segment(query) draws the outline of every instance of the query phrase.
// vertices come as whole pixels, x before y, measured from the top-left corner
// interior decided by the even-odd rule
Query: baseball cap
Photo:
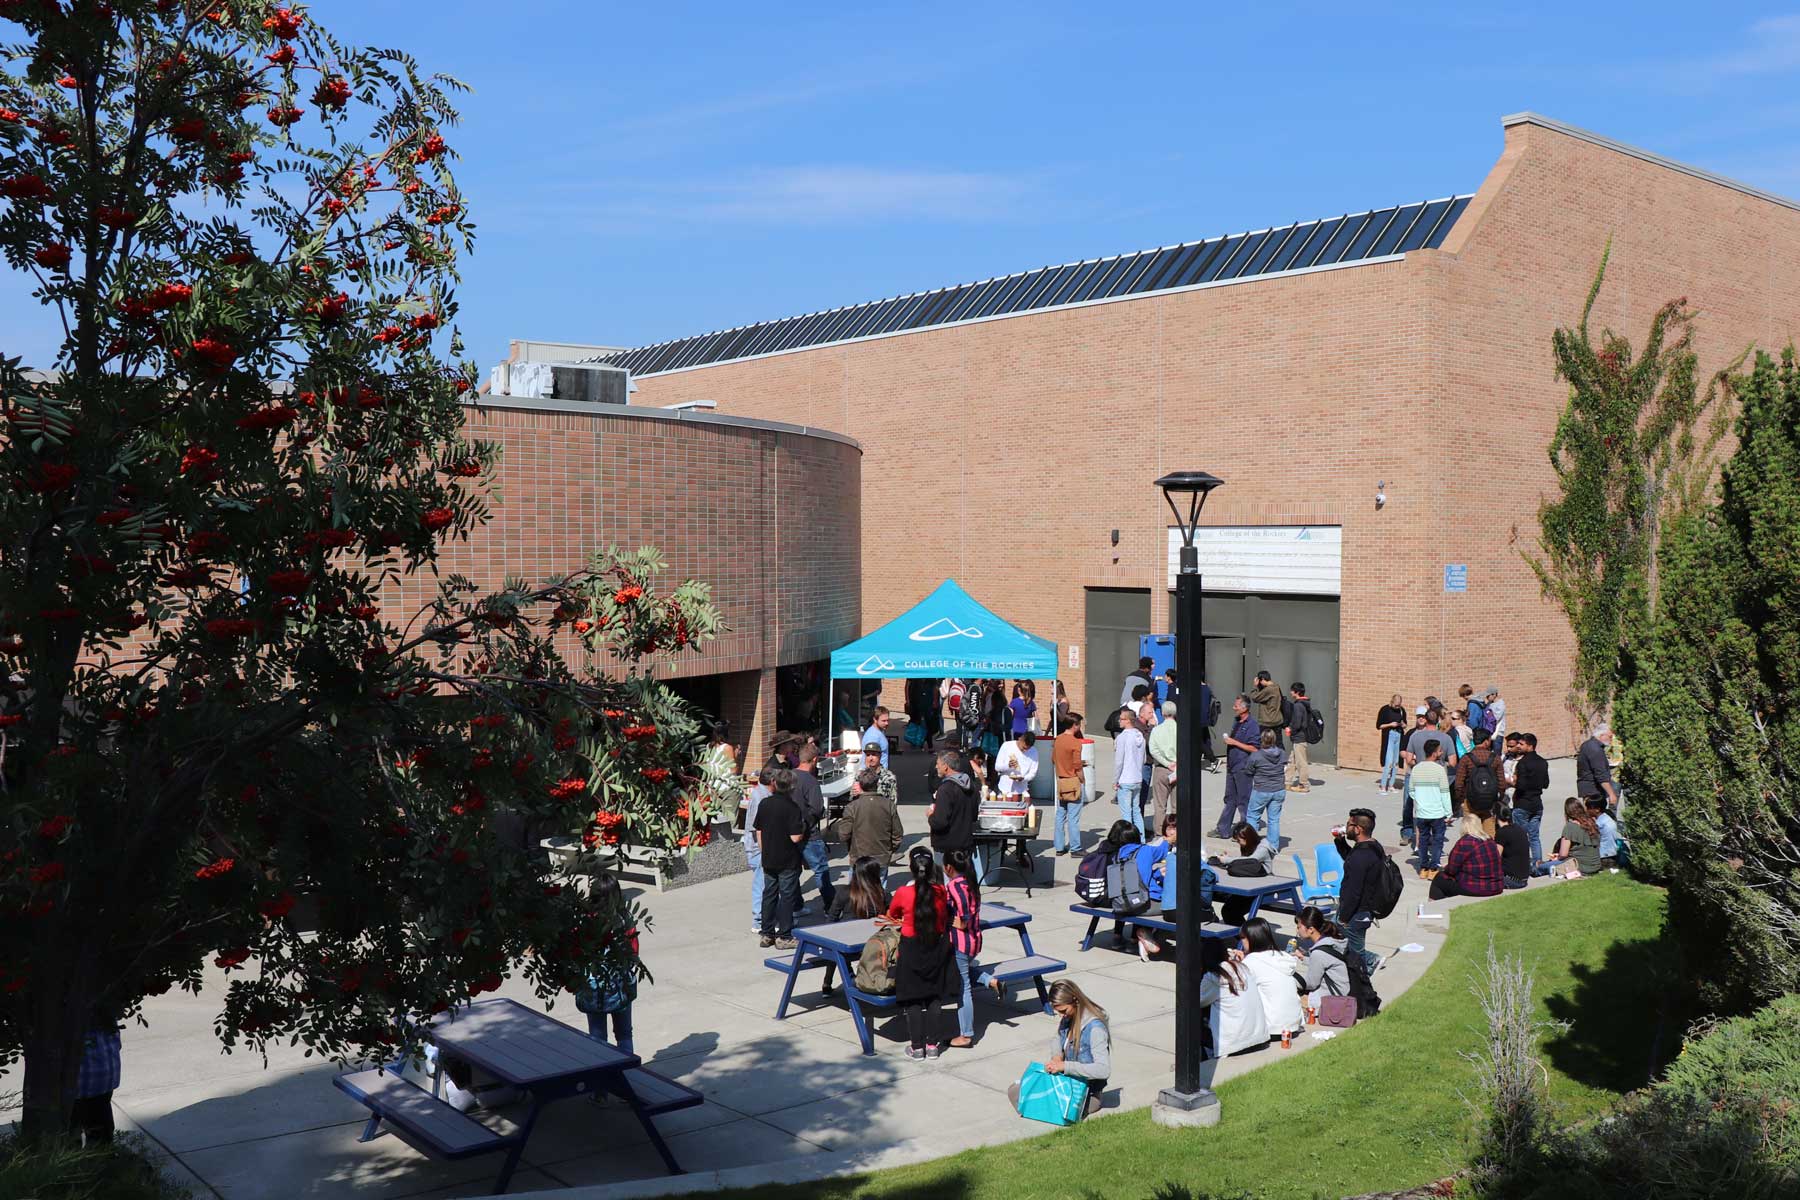
[[[1428,715],[1429,710],[1427,706],[1422,703],[1415,708],[1415,715]]]

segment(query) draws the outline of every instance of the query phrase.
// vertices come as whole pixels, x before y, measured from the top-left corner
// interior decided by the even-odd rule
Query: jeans
[[[1396,776],[1398,767],[1400,738],[1397,730],[1387,731],[1382,765],[1383,769],[1378,786],[1383,790],[1391,790]]]
[[[1250,792],[1249,775],[1247,771],[1239,769],[1228,771],[1226,790],[1216,831],[1218,838],[1228,839],[1235,824],[1244,817],[1247,811]]]
[[[1281,845],[1279,834],[1280,818],[1285,799],[1285,790],[1267,791],[1251,790],[1246,820],[1253,826],[1262,827],[1266,816],[1266,830],[1261,830],[1270,845],[1279,850]]]
[[[776,871],[764,870],[764,888],[761,907],[763,935],[781,938],[791,936],[795,912],[799,906],[801,868],[795,867]]]
[[[987,982],[990,977],[989,973],[982,970],[974,958],[961,952],[955,952],[955,964],[960,977],[960,999],[957,1014],[959,1036],[973,1039],[974,1033],[974,1018],[973,985]]]
[[[814,835],[802,844],[802,855],[805,866],[813,871],[815,886],[819,893],[822,906],[828,910],[835,896],[835,888],[830,877],[830,855],[828,845],[822,836]]]
[[[761,931],[762,927],[763,896],[765,885],[765,879],[762,863],[762,852],[753,833],[744,839],[743,843],[752,878],[751,912],[753,929]]]
[[[631,1007],[627,1006],[610,1014],[594,1013],[587,1014],[588,1018],[589,1036],[597,1041],[605,1042],[607,1016],[611,1017],[613,1036],[610,1043],[626,1054],[634,1054],[633,1031]]]
[[[1366,935],[1374,920],[1373,914],[1368,910],[1361,910],[1351,916],[1345,925],[1346,933],[1346,948],[1351,952],[1361,954],[1369,970],[1373,972],[1380,961],[1378,956],[1366,949]]]
[[[1120,782],[1117,786],[1116,802],[1121,812],[1122,818],[1129,821],[1142,836],[1145,828],[1141,801],[1142,785],[1141,781],[1135,781],[1130,783]]]
[[[1077,799],[1072,802],[1056,802],[1054,812],[1053,846],[1056,851],[1070,850],[1079,854],[1082,848],[1080,818],[1087,799],[1084,781]]]
[[[1512,814],[1512,823],[1526,831],[1528,835],[1532,860],[1535,864],[1543,858],[1540,841],[1540,828],[1543,814],[1531,815],[1521,808],[1514,808]]]
[[[1419,818],[1415,822],[1417,839],[1419,870],[1437,870],[1440,866],[1447,818]]]

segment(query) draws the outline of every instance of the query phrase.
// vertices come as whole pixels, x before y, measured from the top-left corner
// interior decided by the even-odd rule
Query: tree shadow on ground
[[[1678,952],[1672,939],[1662,936],[1612,943],[1598,968],[1576,963],[1570,968],[1574,987],[1545,999],[1551,1017],[1566,1024],[1565,1030],[1546,1041],[1545,1052],[1558,1071],[1582,1083],[1621,1093],[1648,1084],[1665,1065],[1673,1027],[1678,1017],[1681,982]]]

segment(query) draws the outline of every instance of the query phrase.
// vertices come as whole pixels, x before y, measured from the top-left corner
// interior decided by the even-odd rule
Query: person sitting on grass
[[[1608,812],[1604,796],[1592,796],[1584,798],[1584,804],[1597,828],[1599,868],[1612,870],[1617,864],[1619,833],[1618,824]]]
[[[1050,1057],[1044,1063],[1045,1072],[1082,1079],[1089,1090],[1079,1117],[1085,1118],[1100,1110],[1100,1098],[1110,1075],[1111,1064],[1109,1023],[1106,1011],[1089,999],[1075,981],[1060,978],[1049,986],[1047,1010],[1057,1018],[1056,1040]],[[1020,1102],[1017,1082],[1009,1086],[1008,1095],[1015,1113]]]
[[[1260,993],[1243,966],[1235,957],[1227,957],[1203,975],[1199,991],[1199,1002],[1207,1009],[1211,1046],[1210,1057],[1222,1057],[1266,1047],[1270,1037]]]
[[[1466,810],[1460,824],[1460,836],[1452,848],[1444,867],[1432,880],[1429,898],[1435,900],[1457,895],[1483,897],[1498,895],[1504,887],[1501,847],[1487,834],[1479,814]]]
[[[1504,890],[1514,890],[1526,888],[1533,865],[1528,831],[1513,821],[1514,809],[1503,804],[1496,809],[1496,828],[1494,839],[1500,850]]]
[[[1293,959],[1278,948],[1273,929],[1269,922],[1259,917],[1245,922],[1240,933],[1239,948],[1233,953],[1260,994],[1268,1033],[1272,1037],[1283,1031],[1301,1031],[1304,1026],[1296,981],[1299,971]]]
[[[1561,871],[1564,878],[1578,878],[1599,873],[1599,830],[1584,802],[1579,797],[1568,797],[1565,802],[1565,826],[1548,859],[1534,868],[1533,875],[1553,875]]]
[[[1315,906],[1306,906],[1296,916],[1296,931],[1300,946],[1293,952],[1301,967],[1301,990],[1308,994],[1316,993],[1323,987],[1328,995],[1350,995],[1350,978],[1345,956],[1348,952],[1344,929]]]

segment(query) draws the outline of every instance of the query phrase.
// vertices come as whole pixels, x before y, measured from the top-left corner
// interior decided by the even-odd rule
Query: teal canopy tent
[[[1003,678],[1053,680],[1057,677],[1058,651],[1056,644],[1015,627],[970,597],[956,582],[947,579],[920,603],[882,627],[831,654],[831,676],[835,679],[916,678]]]

